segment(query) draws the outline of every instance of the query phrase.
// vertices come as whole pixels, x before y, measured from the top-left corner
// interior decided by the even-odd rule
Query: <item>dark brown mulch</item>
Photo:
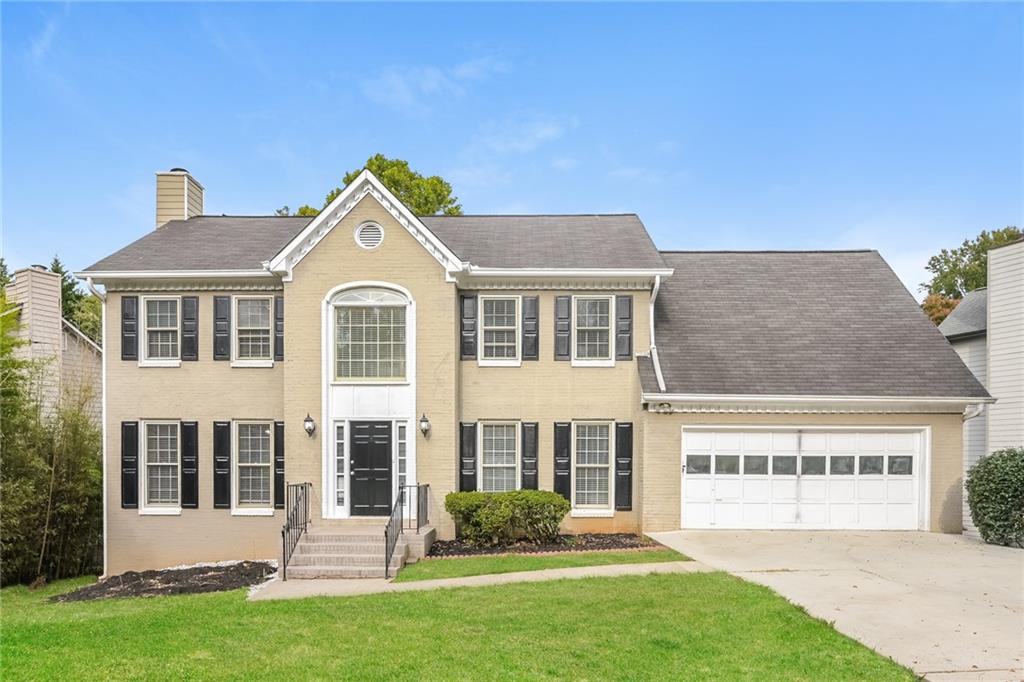
[[[461,540],[443,541],[435,541],[431,547],[428,557],[448,557],[489,555],[514,553],[523,554],[563,552],[639,549],[646,549],[657,547],[656,543],[640,535],[625,533],[593,534],[560,535],[556,542],[548,544],[536,544],[523,541],[510,546],[479,547]]]
[[[110,577],[74,591],[52,597],[49,601],[82,601],[99,599],[205,593],[232,590],[262,583],[276,573],[276,567],[269,562],[244,561],[226,565],[200,566],[178,569],[151,570],[140,572],[130,571],[120,575]]]

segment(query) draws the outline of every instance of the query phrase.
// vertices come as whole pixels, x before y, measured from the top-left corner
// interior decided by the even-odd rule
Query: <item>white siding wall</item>
[[[15,271],[15,280],[8,290],[12,299],[22,304],[19,335],[26,343],[15,350],[16,357],[37,362],[35,384],[44,414],[50,414],[55,408],[60,397],[61,345],[62,330],[60,277],[51,271],[32,268]]]
[[[988,385],[989,391],[998,401],[989,408],[988,448],[992,450],[1024,445],[1024,241],[989,251],[988,278]]]
[[[963,433],[964,461],[964,481],[966,482],[967,472],[977,461],[987,453],[987,406],[982,409],[981,414],[965,423]],[[967,367],[982,384],[987,386],[987,344],[985,335],[956,342],[952,345]],[[963,498],[963,522],[964,534],[974,537],[980,537],[976,528],[972,522],[966,492]]]

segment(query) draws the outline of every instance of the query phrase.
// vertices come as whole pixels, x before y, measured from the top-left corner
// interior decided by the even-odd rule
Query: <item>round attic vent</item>
[[[375,223],[369,222],[359,225],[355,232],[355,240],[360,247],[370,250],[377,248],[383,242],[383,228]]]

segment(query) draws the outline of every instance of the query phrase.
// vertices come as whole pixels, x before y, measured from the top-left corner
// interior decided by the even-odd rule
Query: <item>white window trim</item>
[[[232,317],[233,321],[231,335],[231,367],[265,368],[274,366],[274,336],[275,332],[274,297],[270,296],[250,295],[233,295],[232,300]],[[238,359],[238,334],[239,330],[238,319],[238,300],[269,300],[270,312],[270,354],[268,358],[248,359]]]
[[[329,384],[334,386],[401,385],[410,385],[411,361],[413,357],[413,345],[415,341],[414,329],[415,319],[413,313],[412,299],[405,293],[386,287],[366,286],[357,288],[379,288],[387,293],[398,294],[406,299],[402,302],[379,302],[375,303],[357,302],[331,302],[328,306],[329,313],[328,328],[329,345],[328,350],[330,354],[328,359],[330,371]],[[339,378],[337,370],[337,310],[343,307],[404,307],[406,312],[405,319],[405,344],[405,378]]]
[[[167,516],[180,516],[182,511],[181,502],[182,485],[181,428],[180,421],[172,420],[148,420],[140,422],[139,437],[139,459],[138,463],[140,500],[138,515]],[[177,432],[178,454],[177,458],[178,474],[178,503],[174,505],[152,505],[148,503],[148,475],[147,452],[147,425],[160,425],[158,424],[175,425]]]
[[[521,422],[513,420],[486,420],[477,422],[477,490],[481,492],[498,492],[496,491],[483,491],[483,473],[484,469],[483,458],[483,438],[484,426],[493,426],[510,425],[515,426],[515,486],[512,490],[520,490],[522,481],[521,474],[522,441],[521,436]],[[496,468],[506,468],[504,467],[492,467]]]
[[[139,339],[140,343],[138,367],[181,367],[181,333],[182,311],[181,296],[167,295],[157,295],[155,296],[144,296],[140,298],[139,331]],[[148,358],[148,322],[147,303],[156,300],[177,300],[177,338],[178,356],[174,358]]]
[[[478,366],[505,367],[520,367],[522,363],[522,295],[482,295],[479,296],[477,312],[479,323],[477,343],[478,347]],[[484,343],[485,334],[484,317],[484,300],[515,300],[515,336],[516,358],[485,358],[484,353],[485,348]]]
[[[571,437],[570,467],[571,487],[570,493],[571,501],[570,518],[612,518],[615,514],[615,422],[600,420],[582,420],[572,422]],[[576,505],[576,457],[577,425],[606,425],[609,430],[609,469],[608,506]]]
[[[615,295],[574,295],[571,300],[571,366],[588,367],[615,367],[614,335],[615,321]],[[607,300],[609,304],[609,358],[578,358],[577,353],[577,300]]]
[[[232,439],[231,452],[231,516],[274,516],[274,456],[275,436],[273,420],[247,419],[241,420],[232,420],[231,435]],[[253,424],[270,426],[270,502],[265,506],[240,506],[238,500],[239,485],[238,480],[238,428],[239,424]]]

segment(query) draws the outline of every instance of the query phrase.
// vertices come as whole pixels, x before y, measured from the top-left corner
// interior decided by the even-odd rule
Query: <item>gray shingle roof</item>
[[[509,268],[589,268],[660,269],[666,266],[638,216],[634,214],[612,215],[464,216],[430,216],[421,218],[428,228],[462,259],[482,267]]]
[[[987,329],[987,291],[984,287],[967,293],[950,315],[937,327],[948,339],[961,338],[985,333]]]
[[[871,396],[886,397],[983,397],[988,395],[878,253],[873,251],[841,252],[663,252],[663,259],[676,273],[664,281],[655,307],[656,341],[667,393],[678,394]],[[645,360],[639,366],[645,392],[658,392],[651,361]]]
[[[481,267],[512,268],[591,268],[662,269],[665,265],[639,218],[634,214],[620,215],[525,216],[429,216],[421,219],[460,259]],[[170,222],[89,267],[87,271],[240,270],[258,269],[276,254],[311,221],[310,217],[256,217],[200,216],[187,220]]]

